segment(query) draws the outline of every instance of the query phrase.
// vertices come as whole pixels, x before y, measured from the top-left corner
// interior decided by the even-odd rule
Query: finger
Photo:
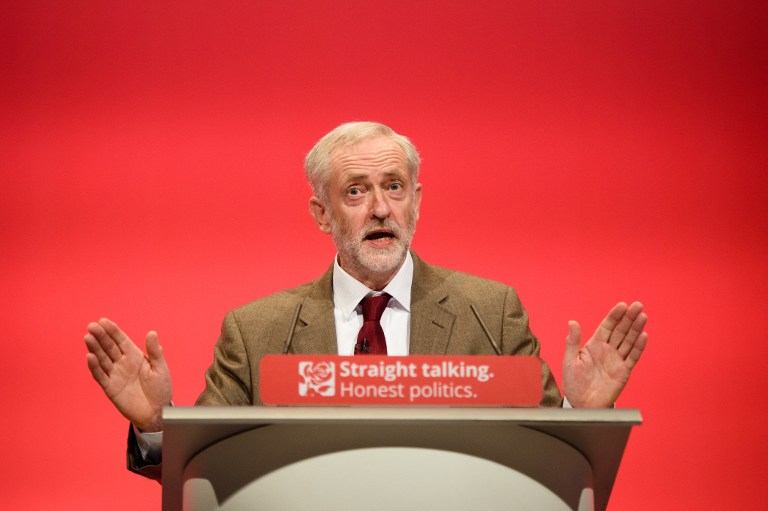
[[[158,333],[154,331],[150,331],[146,337],[146,349],[150,364],[154,368],[162,368],[166,365],[163,353],[163,350],[159,343]]]
[[[92,334],[89,333],[85,335],[84,340],[89,352],[93,355],[96,361],[104,372],[108,373],[112,371],[113,363],[109,356],[104,351],[99,343]]]
[[[109,378],[107,374],[103,371],[102,367],[97,358],[93,353],[89,353],[86,355],[87,359],[87,364],[90,371],[93,377],[100,386],[105,389],[109,382]]]
[[[638,337],[637,341],[634,344],[632,350],[626,359],[628,367],[631,369],[634,367],[639,360],[646,346],[648,337],[648,332],[642,332]]]
[[[627,335],[618,348],[618,352],[622,359],[626,359],[628,355],[632,352],[634,346],[642,333],[647,321],[647,315],[641,312],[635,319]]]
[[[119,350],[123,355],[137,348],[130,338],[113,322],[107,318],[101,318],[98,323],[113,340]]]
[[[95,338],[106,355],[114,362],[120,359],[122,355],[122,353],[117,345],[115,340],[112,337],[103,327],[100,322],[94,323],[89,323],[87,327],[88,332]]]
[[[564,356],[564,363],[577,358],[579,353],[581,342],[581,328],[578,322],[574,321],[569,321],[568,324],[569,331],[566,340],[566,348]]]
[[[643,307],[640,302],[634,302],[625,312],[625,313],[614,329],[609,340],[610,345],[618,349],[623,342],[630,331],[635,320],[641,312]]]
[[[623,318],[627,310],[627,306],[624,302],[620,302],[613,307],[598,327],[594,334],[593,339],[604,342],[608,342],[616,326]]]

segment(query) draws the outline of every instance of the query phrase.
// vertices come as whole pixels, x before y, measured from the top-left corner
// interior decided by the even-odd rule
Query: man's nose
[[[372,216],[379,218],[386,218],[391,214],[391,209],[389,205],[388,200],[383,190],[377,188],[372,195],[371,201],[372,199],[371,210]]]

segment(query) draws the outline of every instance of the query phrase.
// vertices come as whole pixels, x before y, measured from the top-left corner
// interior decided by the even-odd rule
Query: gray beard
[[[331,216],[331,232],[334,242],[346,264],[350,265],[358,269],[378,273],[388,273],[396,270],[403,264],[413,236],[415,232],[415,221],[409,218],[410,224],[403,230],[390,220],[369,223],[360,233],[349,233]],[[396,241],[394,245],[385,249],[375,248],[366,245],[364,239],[368,232],[383,228],[390,230],[396,235]]]

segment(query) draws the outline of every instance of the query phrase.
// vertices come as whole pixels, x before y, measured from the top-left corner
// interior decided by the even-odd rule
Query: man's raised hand
[[[563,364],[563,387],[565,395],[571,405],[575,407],[607,407],[613,404],[627,383],[632,370],[639,359],[646,345],[648,334],[643,331],[647,320],[647,315],[642,312],[643,305],[637,301],[628,306],[624,303],[619,303],[611,309],[589,341],[581,348],[581,328],[577,322],[570,321],[565,354]]]
[[[123,416],[142,431],[150,432],[162,430],[162,408],[171,402],[172,391],[171,378],[156,332],[150,331],[146,337],[146,356],[137,346],[117,325],[108,319],[102,318],[98,322],[90,323],[87,327],[88,332],[85,336],[85,342],[88,349],[87,363],[93,377]]]

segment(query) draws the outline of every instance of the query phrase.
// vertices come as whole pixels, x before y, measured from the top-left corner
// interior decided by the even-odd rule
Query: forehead
[[[366,171],[383,170],[408,172],[407,159],[401,147],[389,137],[383,136],[365,140],[352,146],[339,148],[331,152],[331,172],[337,177],[353,171]]]

